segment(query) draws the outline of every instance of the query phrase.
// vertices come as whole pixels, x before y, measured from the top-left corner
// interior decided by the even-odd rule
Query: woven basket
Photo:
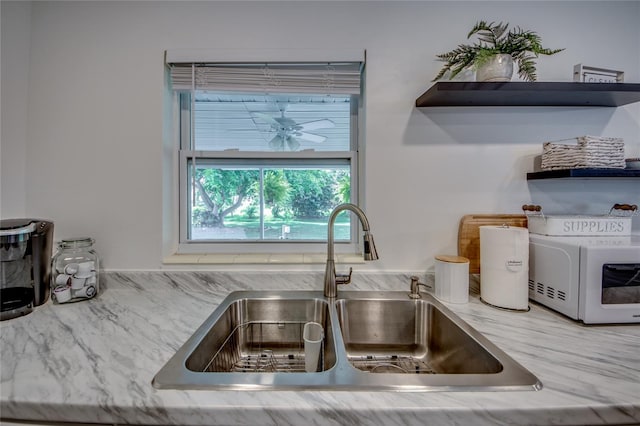
[[[624,146],[624,141],[620,138],[608,138],[589,136],[582,136],[577,138],[577,144],[565,144],[554,142],[547,142],[543,143],[543,151],[541,159],[541,170],[547,170],[569,169],[584,168],[594,168],[625,169]]]

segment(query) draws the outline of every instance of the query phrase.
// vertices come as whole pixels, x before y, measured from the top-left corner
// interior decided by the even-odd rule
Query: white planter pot
[[[509,81],[512,79],[513,71],[513,60],[510,54],[497,54],[489,59],[489,60],[482,65],[478,67],[476,74],[476,81]]]

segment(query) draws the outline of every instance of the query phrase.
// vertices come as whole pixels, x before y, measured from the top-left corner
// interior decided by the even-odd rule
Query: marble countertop
[[[528,313],[514,313],[489,307],[473,296],[469,304],[447,306],[540,379],[544,387],[541,391],[453,392],[245,391],[197,391],[157,390],[150,385],[154,375],[232,290],[321,290],[321,273],[111,272],[102,275],[101,293],[94,299],[71,304],[55,305],[50,301],[27,316],[0,323],[0,415],[3,420],[27,420],[43,422],[222,425],[325,425],[525,424],[640,424],[640,325],[583,326],[534,303]],[[355,272],[350,290],[408,290],[409,276],[400,274],[367,274]]]

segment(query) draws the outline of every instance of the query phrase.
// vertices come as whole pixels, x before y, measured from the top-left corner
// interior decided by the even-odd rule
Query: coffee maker
[[[50,287],[51,261],[54,226],[52,222],[35,219],[8,219],[0,221],[0,321],[6,320],[28,314],[37,306],[44,304],[49,299]]]

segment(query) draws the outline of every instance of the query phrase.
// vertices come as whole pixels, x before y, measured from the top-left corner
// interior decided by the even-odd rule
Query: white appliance
[[[576,320],[580,320],[587,324],[610,323],[640,323],[640,236],[635,235],[622,237],[554,237],[530,234],[529,253],[529,298]]]

